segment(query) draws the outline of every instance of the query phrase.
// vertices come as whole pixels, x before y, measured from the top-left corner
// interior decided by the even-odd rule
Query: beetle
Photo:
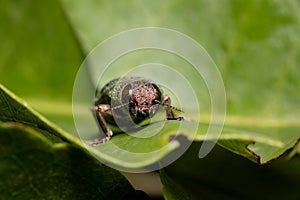
[[[113,132],[109,126],[110,125],[125,129],[129,129],[134,127],[145,120],[153,117],[162,105],[166,107],[166,120],[183,120],[183,117],[174,115],[173,110],[183,112],[183,111],[172,106],[170,96],[164,95],[162,90],[155,82],[139,77],[132,77],[126,76],[124,77],[116,78],[107,83],[102,89],[96,92],[96,96],[94,104],[91,108],[93,114],[99,127],[99,129],[105,133],[105,137],[100,137],[87,143],[94,146],[105,142],[111,139]]]

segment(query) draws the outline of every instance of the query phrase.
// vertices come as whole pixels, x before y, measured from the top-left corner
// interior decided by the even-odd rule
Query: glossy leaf
[[[77,32],[86,53],[109,36],[133,27],[155,26],[174,29],[189,35],[206,48],[218,66],[225,84],[227,99],[227,113],[224,133],[220,136],[222,146],[259,163],[265,163],[277,158],[295,145],[300,135],[298,131],[300,124],[298,119],[300,114],[299,95],[295,95],[300,87],[298,79],[300,71],[296,64],[299,60],[300,44],[299,37],[295,37],[300,29],[299,23],[300,19],[298,15],[299,4],[292,0],[284,3],[269,1],[260,2],[252,1],[246,5],[234,0],[227,3],[221,3],[203,1],[189,2],[170,1],[155,3],[146,0],[143,5],[130,2],[123,6],[124,2],[116,2],[113,7],[108,1],[91,1],[82,8],[80,1],[63,0],[63,5]],[[206,92],[200,80],[191,80],[192,85],[198,85],[196,92],[202,97],[198,100],[202,110],[201,116],[209,116],[210,107]],[[128,59],[120,58],[120,62],[112,63],[118,66],[120,70],[127,70],[123,64],[136,66],[144,62],[149,63],[148,54],[142,52],[132,59],[128,54]],[[178,63],[185,68],[185,64],[169,55],[163,54],[163,59],[152,52],[152,58],[156,58],[158,62],[166,62],[171,66]],[[205,130],[199,130],[195,139],[201,142],[204,138]],[[226,142],[226,137],[234,137],[235,145],[230,141]],[[103,22],[101,26],[106,28],[100,30],[97,25],[99,21]],[[202,122],[207,123],[209,118],[204,117]],[[172,131],[165,135],[173,135]],[[117,136],[116,140],[124,136]],[[189,130],[184,134],[189,135]],[[105,22],[109,18],[110,23]],[[167,139],[163,142],[167,145]]]
[[[164,187],[164,197],[166,200],[170,199],[171,200],[173,199],[186,200],[191,198],[191,195],[184,191],[185,190],[171,178],[169,177],[168,176],[166,172],[163,171],[165,170],[160,170],[161,179],[163,183]]]
[[[261,199],[295,199],[299,198],[299,180],[300,176],[299,172],[300,162],[299,156],[292,160],[288,160],[284,157],[271,163],[270,165],[257,165],[220,147],[215,147],[211,153],[206,157],[200,160],[197,156],[200,147],[200,143],[194,143],[188,151],[179,159],[171,165],[164,169],[164,173],[161,177],[163,182],[173,182],[180,186],[179,195],[173,195],[174,199],[186,199],[189,195],[190,199],[246,199],[250,198]],[[166,195],[170,192],[176,193],[170,184],[165,184]],[[180,194],[188,194],[183,197]]]
[[[71,142],[77,144],[80,142],[75,138],[71,137],[70,135],[54,125],[33,109],[24,101],[17,97],[3,86],[0,83],[0,121],[7,122],[16,122],[30,126],[35,129],[39,129],[40,133],[53,142]]]
[[[23,124],[12,122],[8,122],[4,123],[0,122],[0,194],[2,199],[98,199],[130,199],[135,197],[135,191],[121,174],[107,167],[100,165],[97,161],[80,149],[72,145],[65,143],[53,143],[46,137],[30,127]]]

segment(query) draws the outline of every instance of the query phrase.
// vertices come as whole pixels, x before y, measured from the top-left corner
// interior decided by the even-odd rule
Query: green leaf
[[[200,147],[200,143],[194,143],[182,157],[168,167],[164,169],[164,173],[161,177],[163,183],[167,181],[165,195],[173,191],[172,187],[168,186],[168,182],[175,183],[180,186],[181,194],[187,193],[193,199],[280,199],[295,199],[299,198],[299,184],[300,172],[299,174],[300,161],[299,156],[289,161],[284,156],[268,165],[257,165],[234,154],[220,147],[216,146],[210,154],[204,158],[200,159],[196,156]],[[178,198],[174,195],[174,199],[183,199],[178,193]]]
[[[42,134],[52,142],[62,142],[64,141],[69,143],[73,143],[78,145],[80,143],[78,139],[71,136],[67,133],[50,122],[30,107],[29,108],[28,104],[17,97],[12,93],[0,84],[0,121],[7,122],[18,122],[22,124],[25,124],[32,127],[33,129],[37,129]]]
[[[300,153],[300,143],[298,140],[298,143],[294,148],[289,155],[289,158],[293,158],[291,157],[296,156],[298,155],[299,157]]]
[[[220,4],[215,2],[199,1],[169,1],[159,2],[145,1],[143,5],[132,2],[126,2],[118,1],[112,4],[108,1],[91,1],[82,6],[80,1],[62,0],[63,6],[73,25],[86,53],[113,34],[136,27],[153,26],[175,29],[191,36],[206,48],[218,66],[225,84],[227,99],[227,113],[225,127],[218,144],[257,163],[264,164],[279,157],[295,145],[300,136],[299,130],[300,126],[299,118],[300,114],[299,95],[295,95],[300,88],[298,61],[299,61],[300,41],[296,36],[300,30],[299,4],[293,0],[284,3],[269,1],[260,2],[256,1],[247,2],[246,5],[234,0]],[[104,160],[109,160],[122,166],[138,167],[150,164],[152,160],[141,158],[130,160],[128,154],[119,154],[124,150],[149,152],[169,143],[169,137],[175,134],[177,125],[167,122],[165,129],[158,133],[158,137],[153,137],[148,140],[134,138],[127,135],[114,136],[111,142],[91,149],[98,157]],[[171,66],[184,68],[188,65],[174,56],[159,52],[135,52],[112,63],[118,70],[126,72],[131,66],[135,66],[155,60],[155,62],[166,63]],[[196,92],[201,109],[202,123],[209,123],[210,109],[209,95],[201,79],[191,79],[191,84],[197,88]],[[158,160],[170,153],[181,145],[175,142],[169,148],[164,150],[163,154],[155,154]],[[205,136],[205,131],[200,128],[195,138],[198,142],[207,139],[218,139],[214,136]],[[191,139],[191,129],[188,124],[183,134]],[[97,28],[100,19],[102,29]],[[115,149],[115,144],[120,147],[121,151]],[[106,18],[110,19],[107,24]],[[110,80],[109,76],[104,79]],[[114,72],[110,72],[112,77]],[[112,158],[103,158],[107,156]]]
[[[262,127],[255,128],[254,126],[250,127],[245,127],[238,128],[230,128],[224,127],[222,134],[218,137],[211,137],[199,134],[195,137],[195,141],[202,141],[205,139],[216,141],[217,139],[217,143],[223,147],[235,153],[243,156],[259,164],[265,164],[270,161],[276,159],[287,151],[295,146],[300,136],[300,134],[298,131],[300,127],[296,126],[286,127],[272,127],[260,128]]]
[[[171,200],[175,199],[180,200],[186,200],[191,198],[191,196],[182,189],[180,185],[178,185],[175,181],[170,178],[164,170],[160,170],[160,174],[162,182],[164,186],[163,191],[164,197],[166,200],[170,199]]]
[[[243,6],[233,0],[231,4],[226,5],[226,10],[220,6],[214,6],[215,3],[200,2],[196,4],[186,2],[178,4],[173,2],[154,4],[146,2],[149,11],[159,8],[164,15],[175,17],[176,23],[168,17],[150,21],[156,17],[152,14],[148,15],[143,14],[138,4],[129,3],[129,7],[139,12],[142,17],[137,18],[130,16],[127,22],[142,26],[149,19],[149,25],[173,28],[191,35],[206,47],[219,66],[227,89],[228,105],[227,127],[234,131],[228,135],[235,136],[235,142],[241,141],[241,148],[237,149],[231,142],[224,142],[227,133],[226,128],[221,138],[222,146],[250,159],[264,163],[277,157],[294,145],[297,138],[296,130],[300,123],[292,118],[298,114],[297,97],[293,95],[300,86],[294,77],[297,73],[294,62],[286,63],[292,72],[286,70],[286,74],[277,78],[278,73],[284,70],[284,66],[277,64],[274,73],[260,73],[266,76],[256,76],[254,67],[252,74],[250,66],[261,66],[260,70],[268,70],[274,59],[268,52],[280,52],[280,48],[273,45],[272,40],[281,41],[297,32],[297,21],[299,17],[291,12],[288,16],[276,9],[267,13],[261,12],[261,8],[250,2],[246,10],[242,12],[238,8]],[[3,4],[2,14],[11,25],[9,29],[15,34],[7,34],[6,29],[0,32],[8,37],[1,51],[3,67],[1,81],[23,96],[28,96],[30,102],[54,121],[75,134],[70,110],[71,106],[70,99],[74,77],[83,55],[76,36],[78,34],[80,40],[87,52],[99,42],[109,36],[131,26],[120,26],[112,24],[100,31],[94,23],[99,21],[89,19],[105,19],[109,13],[117,13],[111,9],[118,9],[118,15],[109,15],[111,20],[118,21],[124,14],[121,0],[113,7],[104,0],[101,6],[95,1],[87,2],[83,8],[80,1],[63,1],[63,10],[56,1],[47,2],[47,6],[38,3],[31,6],[32,2],[24,3],[23,7],[14,7],[13,1],[8,1]],[[130,151],[140,151],[137,149],[143,149],[149,152],[165,145],[169,144],[169,138],[177,131],[171,122],[157,137],[144,140],[133,138],[126,135],[119,135],[113,138],[114,142],[123,148],[128,147]],[[175,140],[170,146],[150,160],[139,158],[135,160],[138,164],[131,164],[126,155],[117,161],[113,145],[109,147],[110,143],[97,148],[102,152],[95,153],[103,160],[133,167],[141,167],[158,161],[180,145]],[[248,30],[255,25],[255,19],[251,20],[251,14],[256,11],[268,21],[276,16],[279,23],[275,23],[263,30],[258,30],[259,40],[254,37]],[[184,12],[174,16],[169,10],[182,9],[182,6],[191,9],[189,13],[194,13],[202,24],[207,19],[202,16],[209,16],[212,24],[204,29],[188,23],[193,23]],[[197,92],[202,96],[199,103],[205,115],[209,115],[209,102],[201,92],[205,86],[200,86]],[[19,59],[14,59],[13,54],[7,53],[8,47],[16,46],[21,36],[18,32],[22,29],[22,37],[25,37],[22,48],[16,48],[14,52]],[[244,120],[247,125],[258,115],[264,116],[261,121],[257,120],[252,125],[258,128],[254,128],[250,126],[242,127],[236,125],[235,119]],[[254,58],[258,57],[255,47],[259,48],[264,45],[264,50],[269,57],[263,59],[245,59],[251,54]],[[277,116],[274,121],[280,123],[288,129],[269,127],[269,121],[274,119],[269,114],[270,109]],[[271,104],[267,103],[274,95],[279,98],[290,96],[284,100],[286,108],[283,108],[279,101]],[[216,26],[220,19],[232,28],[226,34],[222,31],[223,27]],[[50,17],[43,14],[42,10],[49,6],[54,10]],[[202,142],[204,132],[199,129],[196,139]],[[293,0],[282,6],[282,10],[293,7]],[[276,87],[269,84],[274,80],[281,81],[281,87]],[[286,59],[281,56],[276,56],[276,63],[283,63]],[[297,53],[298,46],[289,41],[288,45]],[[15,18],[12,10],[16,8],[21,18]],[[170,58],[164,54],[163,58],[173,63],[178,60]],[[246,137],[249,143],[257,143],[246,148],[244,142]],[[54,33],[54,26],[59,32],[55,31],[55,37],[48,38],[48,34]],[[217,39],[224,42],[224,46],[220,47],[220,43],[213,42]],[[222,34],[212,37],[211,30]],[[249,95],[254,91],[260,94],[266,91],[264,95]],[[289,128],[292,120],[296,123],[295,128]],[[32,29],[27,28],[26,23],[33,23]],[[186,125],[185,135],[189,134],[189,125]],[[191,80],[194,85],[198,85],[200,80]],[[137,60],[131,58],[131,63],[134,67]],[[270,7],[272,3],[268,2],[261,6]],[[266,80],[260,87],[256,86],[262,80]],[[243,14],[243,18],[235,18],[239,13]],[[70,24],[64,13],[72,19]],[[242,58],[249,62],[240,64]],[[284,88],[292,84],[294,86],[287,90]],[[245,25],[240,19],[249,20]],[[283,131],[290,131],[281,138]],[[232,39],[235,34],[239,35],[236,40]],[[280,80],[289,80],[288,85]],[[34,59],[30,59],[33,54],[38,56]],[[287,142],[283,145],[278,145],[278,142]],[[40,52],[40,44],[45,47]],[[233,47],[242,49],[236,52]],[[229,54],[225,53],[227,49],[231,50]],[[30,66],[30,68],[24,70],[24,66]],[[28,75],[28,69],[34,72]],[[255,153],[254,158],[249,150],[250,150]],[[224,11],[216,12],[213,8]],[[149,142],[157,145],[148,146]],[[286,29],[280,28],[286,26],[291,27]],[[44,72],[39,71],[41,65]],[[56,46],[58,51],[52,51]],[[292,58],[298,58],[293,53]],[[244,73],[245,68],[250,72]],[[45,84],[39,84],[38,89],[36,82]],[[97,8],[97,12],[90,11]],[[103,28],[109,24],[102,24]],[[13,66],[13,70],[6,66]],[[247,81],[240,81],[243,77]],[[275,3],[274,7],[280,9]],[[101,151],[105,149],[106,155]],[[62,80],[56,79],[63,76]],[[268,134],[275,131],[274,135]],[[276,33],[274,27],[278,27]],[[16,77],[15,71],[19,72]],[[47,23],[47,27],[42,25]],[[271,90],[266,89],[271,86]],[[285,113],[290,113],[287,117]],[[63,50],[60,46],[64,46]],[[164,137],[160,137],[163,133]]]
[[[0,193],[2,198],[9,199],[30,199],[38,197],[45,199],[101,199],[105,198],[110,199],[120,199],[138,197],[143,197],[144,193],[136,193],[123,176],[114,170],[100,164],[83,150],[81,144],[77,139],[65,132],[55,126],[2,86],[0,85],[0,163]],[[65,187],[65,190],[60,189]]]
[[[114,136],[111,140],[103,144],[94,147],[88,146],[87,147],[91,152],[101,160],[106,163],[121,170],[138,171],[147,171],[147,167],[157,163],[161,160],[167,155],[179,147],[180,143],[176,140],[170,142],[170,139],[173,134],[176,134],[177,130],[178,123],[174,122],[166,121],[161,131],[157,132],[153,137],[140,138],[125,134],[125,133]],[[150,130],[156,130],[162,127],[162,123],[158,122],[150,125],[147,130],[143,129],[135,133],[135,135],[142,135],[151,134]]]
[[[0,194],[2,199],[116,199],[133,198],[136,193],[123,176],[114,170],[100,164],[94,159],[83,151],[72,145],[65,143],[56,143],[54,144],[43,135],[26,125],[14,122],[8,122],[4,123],[0,122]]]
[[[263,164],[277,158],[294,146],[299,139],[300,98],[298,94],[300,87],[298,62],[300,62],[300,41],[298,35],[300,28],[299,4],[297,0],[289,0],[284,2],[267,0],[262,2],[258,1],[241,2],[234,0],[224,2],[206,1],[169,1],[155,2],[146,0],[142,3],[121,1],[93,0],[89,2],[62,0],[63,8],[57,0],[41,2],[27,1],[19,2],[6,0],[1,2],[0,11],[3,26],[0,26],[0,36],[3,40],[0,47],[0,76],[1,82],[26,99],[33,106],[59,125],[65,128],[72,134],[76,135],[71,112],[71,93],[76,72],[86,54],[99,43],[112,35],[130,28],[156,26],[174,29],[190,36],[204,46],[218,66],[224,81],[227,95],[227,116],[224,130],[219,139],[219,144],[229,150],[256,162]],[[167,121],[163,129],[155,136],[143,139],[123,134],[114,136],[112,140],[106,144],[95,147],[88,147],[100,160],[133,169],[140,168],[155,163],[183,146],[180,139],[170,141],[177,132],[178,122]],[[58,143],[63,141],[83,147],[78,141],[41,117],[1,86],[0,106],[0,121],[15,121],[29,126],[51,142]],[[190,82],[197,88],[196,92],[201,109],[201,124],[196,137],[197,141],[218,139],[214,136],[205,136],[210,117],[210,98],[203,80],[195,79]],[[112,64],[126,71],[129,66],[134,66],[158,59],[156,61],[185,69],[187,63],[171,55],[149,52],[145,57],[138,53],[129,59],[123,58]],[[116,147],[138,153],[149,152],[164,146],[168,147],[150,159],[142,156],[130,160],[128,154],[122,154]],[[192,124],[184,121],[182,135],[191,142]],[[98,137],[97,133],[91,133],[87,130],[87,138]],[[154,123],[147,127],[158,129],[160,123]],[[185,74],[188,78],[194,72],[186,70]],[[152,134],[140,130],[140,134]],[[299,143],[293,151],[299,151]],[[186,113],[190,115],[199,115],[199,113]],[[168,74],[160,74],[166,78]],[[91,105],[83,105],[88,109]],[[107,80],[113,78],[108,75]],[[194,155],[198,155],[199,148]]]

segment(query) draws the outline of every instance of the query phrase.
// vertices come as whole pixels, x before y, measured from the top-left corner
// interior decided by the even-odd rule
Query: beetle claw
[[[174,120],[183,121],[184,119],[185,118],[180,116],[178,117],[168,117],[165,119],[170,120]]]
[[[106,142],[110,140],[111,136],[107,136],[104,138],[97,138],[93,140],[86,141],[86,144],[93,146],[97,146],[98,145]]]

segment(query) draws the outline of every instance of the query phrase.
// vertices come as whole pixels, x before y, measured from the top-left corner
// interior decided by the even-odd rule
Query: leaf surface
[[[58,143],[54,144],[43,135],[30,127],[16,122],[0,122],[0,175],[1,179],[0,184],[0,193],[2,198],[7,199],[122,199],[134,197],[135,191],[123,176],[114,170],[104,166],[100,165],[97,161],[80,149],[72,145],[65,143]]]

